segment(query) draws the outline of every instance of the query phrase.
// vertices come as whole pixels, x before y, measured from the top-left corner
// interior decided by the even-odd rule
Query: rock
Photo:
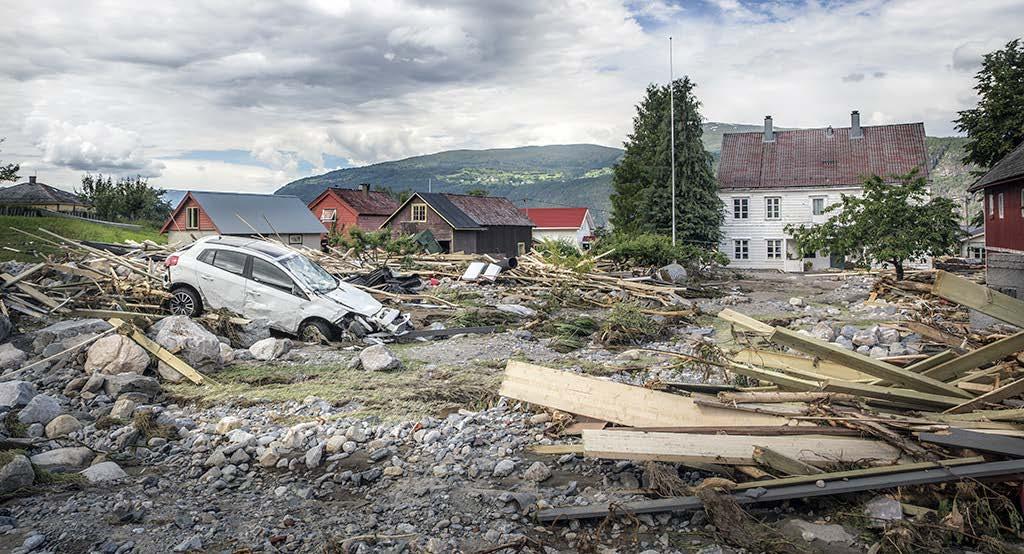
[[[343,436],[336,436],[338,435],[328,438],[325,444],[325,448],[326,452],[331,454],[339,452],[342,450],[343,446],[348,440]]]
[[[55,342],[59,342],[85,334],[98,333],[109,330],[112,326],[107,322],[100,319],[91,318],[78,320],[72,319],[64,320],[34,332],[33,348],[38,352],[42,351],[48,345]],[[82,341],[73,341],[77,343]]]
[[[199,535],[195,535],[178,544],[173,548],[173,552],[184,552],[203,551],[203,546],[202,540]]]
[[[860,331],[857,327],[850,325],[843,325],[840,331],[840,334],[848,339],[852,339],[856,333]]]
[[[289,351],[291,346],[291,341],[287,339],[278,339],[270,337],[260,340],[248,348],[255,359],[263,361],[268,361],[278,358]]]
[[[128,337],[116,334],[100,338],[89,347],[85,364],[85,372],[99,372],[107,374],[132,373],[140,374],[144,373],[150,361],[148,352]]]
[[[686,269],[683,266],[673,263],[659,268],[656,272],[656,276],[660,281],[677,284],[685,284],[688,279],[688,274]]]
[[[151,330],[156,332],[153,340],[185,361],[198,370],[211,370],[219,368],[222,362],[220,354],[220,342],[214,334],[186,316],[173,316],[162,319],[152,326]]]
[[[535,482],[541,482],[551,477],[553,471],[544,463],[539,461],[534,463],[524,472],[523,477],[524,479]]]
[[[221,418],[215,426],[215,431],[219,434],[226,435],[233,430],[241,428],[244,424],[244,420],[235,416],[226,416]]]
[[[524,318],[531,318],[536,315],[536,311],[528,307],[516,304],[496,304],[495,309],[501,312],[515,315]]]
[[[897,343],[900,341],[900,334],[898,330],[893,328],[880,328],[878,332],[878,339],[879,343],[886,345]]]
[[[260,466],[266,468],[270,468],[275,467],[280,460],[280,456],[273,448],[269,448],[260,456],[259,461]]]
[[[62,413],[63,409],[57,401],[48,395],[39,394],[32,398],[24,408],[19,412],[17,417],[18,421],[26,425],[37,423],[45,425]]]
[[[810,331],[811,336],[829,342],[836,340],[836,334],[831,325],[825,322],[819,322]]]
[[[864,512],[870,519],[869,525],[875,527],[884,527],[887,522],[900,520],[903,519],[903,512],[901,503],[899,501],[887,496],[880,495],[873,498],[864,505]]]
[[[45,426],[45,434],[47,438],[53,439],[69,435],[82,429],[83,425],[73,416],[66,414],[56,416]]]
[[[871,329],[859,330],[852,336],[852,343],[856,346],[869,346],[867,347],[875,346],[878,342],[877,336],[874,328]]]
[[[158,360],[156,368],[157,374],[163,379],[172,383],[178,383],[184,381],[185,377],[179,372],[162,361]]]
[[[29,459],[23,455],[15,454],[4,466],[0,467],[0,494],[7,494],[24,487],[27,487],[33,484],[35,477],[35,472]]]
[[[97,393],[102,390],[106,379],[104,374],[100,373],[93,373],[86,381],[82,388],[82,392]]]
[[[139,393],[149,398],[153,398],[159,395],[161,392],[160,384],[155,378],[144,376],[133,373],[124,373],[120,374],[107,375],[104,380],[103,387],[104,392],[112,398],[116,398],[122,394],[131,393]]]
[[[910,354],[909,350],[901,343],[895,343],[888,346],[888,356],[901,356],[905,355]]]
[[[223,364],[229,364],[233,362],[235,357],[235,350],[228,344],[222,342],[220,345],[221,355],[221,359]]]
[[[798,519],[789,519],[782,524],[781,529],[782,534],[795,541],[804,541],[815,550],[819,552],[828,552],[838,554],[845,554],[849,552],[860,552],[860,549],[852,548],[856,541],[856,537],[845,530],[841,525],[833,524],[817,524]]]
[[[306,465],[308,469],[313,469],[319,467],[323,458],[324,450],[324,445],[321,443],[309,449],[306,453],[304,459]]]
[[[27,405],[32,398],[37,395],[36,389],[34,385],[26,381],[8,381],[6,382],[0,382],[0,410],[8,410],[22,407]]]
[[[529,420],[531,424],[542,424],[551,421],[551,415],[545,412],[531,416]]]
[[[873,358],[884,358],[889,356],[889,352],[885,347],[879,346],[874,346],[869,349],[868,355]]]
[[[270,323],[268,319],[254,319],[248,323],[237,328],[235,337],[239,346],[247,349],[256,343],[271,336],[269,327]]]
[[[57,471],[78,470],[87,467],[94,457],[94,453],[89,448],[83,447],[66,447],[52,450],[31,456],[31,462],[36,465],[48,470]]]
[[[0,342],[6,341],[10,336],[13,329],[13,325],[8,316],[0,314]]]
[[[21,547],[23,552],[32,552],[46,542],[46,538],[45,535],[38,533],[33,533],[27,538],[26,538]]]
[[[368,371],[388,371],[401,369],[402,365],[401,361],[389,350],[382,344],[368,347],[362,350],[359,355],[360,361],[363,368]]]
[[[91,484],[94,484],[126,478],[128,476],[118,464],[112,461],[106,461],[91,466],[80,472]]]
[[[23,366],[28,358],[28,354],[20,350],[10,343],[5,343],[0,346],[0,370],[10,370],[17,369]]]
[[[855,347],[850,339],[843,335],[840,335],[835,338],[835,344],[845,349],[850,350],[854,350]]]
[[[110,417],[125,421],[131,420],[137,406],[135,402],[129,398],[125,397],[117,399],[113,406],[109,415]]]
[[[791,297],[788,302],[791,306],[797,307],[805,305],[804,304],[804,300],[798,297]]]
[[[495,477],[505,477],[509,475],[514,471],[516,464],[513,460],[508,459],[504,459],[495,464],[491,474]]]

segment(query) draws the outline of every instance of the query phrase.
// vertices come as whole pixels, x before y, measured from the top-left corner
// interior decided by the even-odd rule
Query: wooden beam
[[[769,467],[786,475],[807,475],[824,473],[824,471],[804,462],[776,451],[766,446],[755,445],[753,455],[754,459],[758,464]]]
[[[997,361],[1024,349],[1024,332],[1020,332],[971,351],[961,356],[927,370],[921,375],[944,381],[963,375],[968,371],[979,367],[985,364]]]
[[[946,433],[921,433],[917,436],[921,441],[948,446],[1004,455],[1020,458],[1024,457],[1024,440],[1016,438],[959,429],[951,429]]]
[[[183,376],[196,384],[203,384],[205,378],[187,363],[144,335],[141,331],[133,327],[129,331],[128,335],[131,339]],[[123,327],[128,324],[122,320],[115,318],[110,318],[109,323],[119,330]]]
[[[737,374],[756,379],[773,383],[787,389],[799,391],[812,391],[819,389],[819,381],[808,380],[794,377],[775,371],[757,368],[743,364],[736,363],[732,363],[727,366],[729,370]]]
[[[977,410],[970,413],[958,414],[924,414],[925,419],[934,419],[938,421],[961,421],[965,422],[974,421],[1024,421],[1024,408],[1018,409]]]
[[[507,365],[503,381],[499,391],[502,396],[579,415],[630,426],[690,426],[785,425],[790,421],[786,418],[763,414],[742,414],[732,410],[698,406],[691,398],[553,369],[517,361],[511,359]]]
[[[1019,395],[1024,394],[1024,377],[1010,383],[946,410],[945,413],[955,414],[969,412],[976,408],[984,406],[986,404],[994,404]]]
[[[837,401],[854,401],[856,396],[839,393],[817,392],[723,392],[718,394],[718,399],[724,402],[747,403],[773,403],[796,402]]]
[[[712,427],[704,426],[697,427],[608,427],[603,430],[614,432],[630,431],[639,432],[650,432],[681,433],[715,435],[764,435],[768,436],[801,435],[813,434],[817,435],[844,436],[858,437],[862,436],[862,431],[846,427],[822,426],[787,426],[783,427],[761,426],[738,426],[732,427],[716,426]]]
[[[726,308],[718,313],[718,317],[760,335],[769,336],[774,332],[774,327],[768,324],[759,321],[742,313]]]
[[[964,339],[943,331],[921,322],[913,321],[899,322],[901,326],[934,342],[948,346],[958,351],[965,350],[964,343]]]
[[[984,456],[974,456],[945,460],[872,467],[868,468],[782,478],[765,481],[742,483],[736,485],[732,490],[743,490],[762,487],[769,488],[806,483],[813,483],[819,480],[828,481],[878,475],[887,475],[932,468],[951,467],[985,462]]]
[[[570,453],[583,455],[584,449],[582,444],[554,444],[552,445],[535,445],[528,447],[528,451],[535,454],[552,455],[562,455]]]
[[[892,401],[904,404],[910,404],[925,407],[946,409],[960,404],[963,400],[959,398],[932,394],[903,389],[847,382],[836,380],[830,380],[823,385],[822,390],[828,392],[836,392],[883,400]]]
[[[962,376],[950,381],[948,383],[960,386],[961,384],[974,382],[985,378],[1004,377],[1009,377],[1016,373],[1016,364],[1009,362],[999,364],[983,370],[967,372]],[[990,379],[991,382],[997,379]]]
[[[843,365],[825,360],[816,359],[759,349],[747,348],[732,355],[731,359],[735,362],[764,367],[786,370],[797,370],[811,372],[842,380],[853,381],[864,379],[871,379],[870,375],[851,369]]]
[[[917,373],[921,373],[934,367],[952,360],[956,358],[958,354],[952,350],[945,350],[941,352],[906,367],[905,369]]]
[[[1014,325],[1024,328],[1024,301],[1016,299],[987,287],[950,273],[940,270],[936,274],[935,280],[932,290],[933,294],[968,307],[989,316]]]
[[[59,308],[60,304],[31,285],[27,283],[15,282],[15,278],[6,273],[0,273],[0,277],[6,284],[10,284],[30,297],[40,303],[53,310]]]
[[[37,272],[46,266],[47,262],[42,262],[32,266],[13,277],[4,281],[0,288],[7,288],[21,281]]]
[[[899,450],[883,442],[856,438],[821,436],[812,434],[792,436],[708,435],[667,433],[649,433],[630,431],[614,432],[610,431],[588,430],[583,433],[584,454],[589,457],[609,459],[648,460],[671,462],[700,462],[727,465],[751,465],[755,463],[752,445],[757,444],[766,446],[784,455],[806,463],[821,464],[874,460],[892,463],[901,457]]]

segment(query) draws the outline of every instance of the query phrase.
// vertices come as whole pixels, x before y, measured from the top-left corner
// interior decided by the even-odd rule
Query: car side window
[[[207,249],[202,252],[197,258],[201,262],[212,265],[215,252],[215,249]]]
[[[267,285],[280,289],[287,292],[291,292],[294,284],[287,274],[272,264],[262,259],[254,257],[252,267],[252,280]]]
[[[242,275],[244,271],[247,255],[243,253],[226,250],[215,250],[215,255],[212,264],[218,268],[235,274]]]

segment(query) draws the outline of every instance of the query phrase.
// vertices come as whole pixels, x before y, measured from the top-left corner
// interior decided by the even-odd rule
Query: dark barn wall
[[[524,243],[527,253],[530,249],[532,241],[532,228],[524,226],[490,226],[485,231],[479,232],[477,239],[477,253],[498,254],[511,257],[518,255],[518,243]]]

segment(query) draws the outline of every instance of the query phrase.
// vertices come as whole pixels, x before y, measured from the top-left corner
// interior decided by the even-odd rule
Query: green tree
[[[0,183],[10,181],[15,181],[18,177],[18,172],[21,167],[17,164],[8,164],[6,165],[0,165]],[[4,138],[0,138],[0,144],[6,139]]]
[[[473,189],[467,191],[466,194],[470,196],[481,197],[485,197],[488,195],[486,190],[477,188]]]
[[[648,85],[645,97],[637,106],[633,132],[627,137],[623,159],[614,167],[611,221],[616,231],[629,234],[648,233],[670,235],[672,231],[671,196],[671,154],[669,86]],[[674,81],[672,88],[675,106],[676,202],[677,236],[682,241],[716,245],[719,239],[723,212],[713,171],[713,157],[705,150],[701,140],[702,130],[699,109],[701,105],[694,92],[695,84],[687,77]]]
[[[162,222],[168,215],[172,207],[162,199],[165,190],[152,187],[141,177],[122,177],[115,182],[112,177],[100,175],[94,176],[88,174],[82,177],[82,188],[76,192],[91,203],[98,218],[110,220]]]
[[[927,255],[935,256],[952,253],[958,245],[962,232],[957,222],[957,209],[954,201],[941,197],[929,198],[926,179],[915,170],[910,173],[895,177],[896,182],[888,183],[877,175],[866,178],[863,185],[863,196],[842,195],[841,203],[830,205],[825,211],[830,217],[825,223],[811,227],[787,225],[785,230],[794,236],[802,254],[820,251],[850,257],[863,263],[891,263],[895,269],[897,279],[904,279],[904,262]]]
[[[967,133],[966,154],[963,161],[987,170],[1024,141],[1024,49],[1019,38],[1006,44],[1003,49],[984,55],[982,67],[975,77],[977,81],[975,88],[980,97],[977,108],[957,112],[959,116],[955,121],[957,130]]]

